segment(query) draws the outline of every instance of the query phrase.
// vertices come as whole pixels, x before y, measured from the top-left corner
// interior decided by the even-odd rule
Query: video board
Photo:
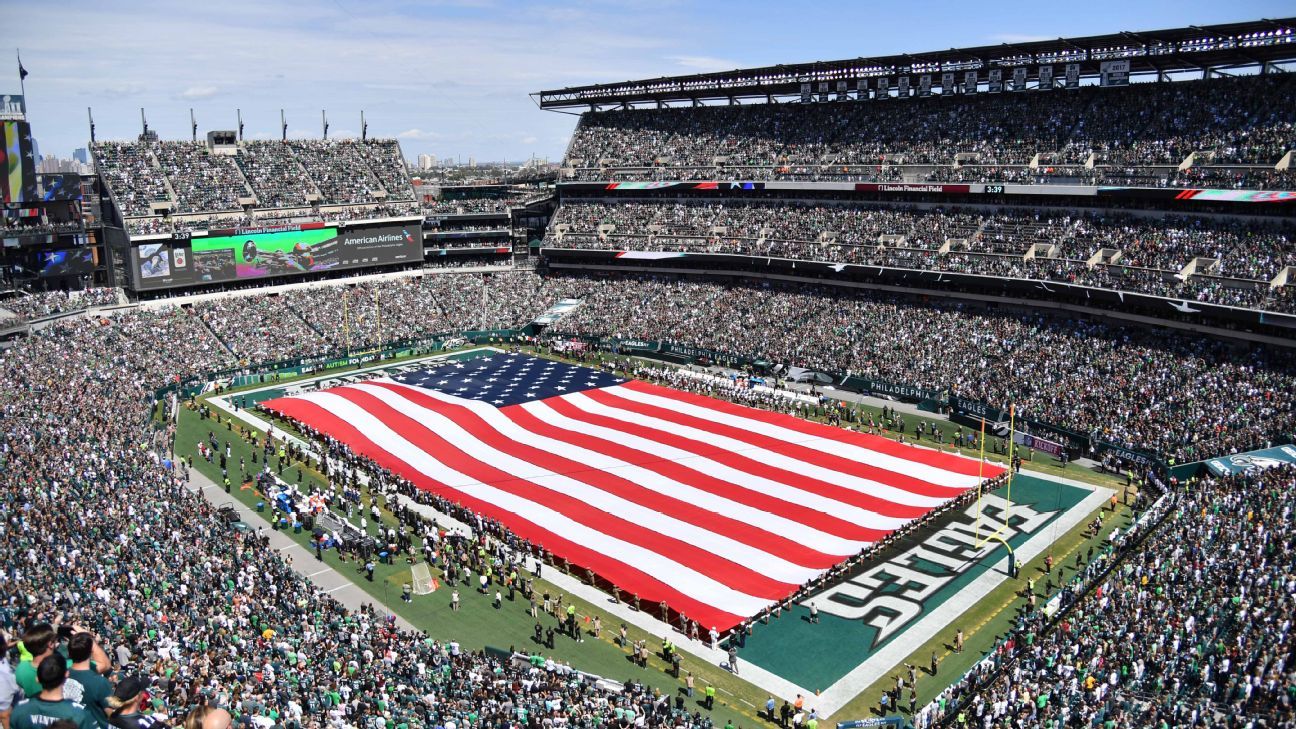
[[[77,248],[73,249],[49,250],[37,252],[37,274],[42,277],[55,277],[77,275],[84,275],[92,273],[98,264],[97,251],[93,248]]]
[[[138,243],[132,249],[132,276],[137,290],[214,283],[314,273],[332,270],[391,264],[423,260],[421,230],[417,221],[405,226],[387,226],[341,230],[337,227],[318,223],[285,227],[212,231],[207,236],[188,238],[177,237]]]
[[[3,169],[3,176],[0,180],[0,202],[7,204],[29,203],[38,200],[36,180],[36,162],[30,126],[26,121],[7,120],[0,122],[0,165]]]

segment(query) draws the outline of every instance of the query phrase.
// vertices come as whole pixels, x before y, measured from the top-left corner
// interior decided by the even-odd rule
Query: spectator
[[[99,725],[83,706],[65,697],[63,689],[68,675],[67,665],[61,657],[50,660],[41,660],[35,673],[41,690],[16,705],[10,719],[11,729],[42,729],[62,720],[73,722],[78,729],[98,729]]]

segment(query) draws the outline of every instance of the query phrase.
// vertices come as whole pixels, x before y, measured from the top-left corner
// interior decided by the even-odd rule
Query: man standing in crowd
[[[35,696],[42,690],[37,677],[37,668],[44,659],[54,653],[58,640],[56,631],[49,623],[40,623],[29,626],[18,644],[20,658],[15,673],[16,680],[25,697]]]
[[[106,712],[113,689],[111,685],[98,670],[100,665],[91,659],[97,645],[93,635],[86,630],[73,634],[68,641],[68,657],[72,664],[64,690],[65,696],[74,702],[82,704],[100,726],[105,727],[109,724]]]
[[[36,668],[37,679],[41,688],[37,695],[21,702],[13,710],[10,722],[11,729],[47,729],[56,722],[63,720],[71,721],[80,729],[99,729],[99,725],[84,706],[64,697],[63,689],[68,673],[67,662],[56,656],[54,660],[43,660]]]

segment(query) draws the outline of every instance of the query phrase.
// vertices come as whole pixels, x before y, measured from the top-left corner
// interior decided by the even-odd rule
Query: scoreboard
[[[209,231],[207,235],[184,233],[162,238],[151,237],[133,243],[130,250],[131,280],[137,290],[209,284],[421,261],[423,257],[421,221],[342,229],[322,223]]]

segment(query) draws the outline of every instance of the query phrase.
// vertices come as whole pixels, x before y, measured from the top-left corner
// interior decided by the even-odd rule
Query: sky
[[[208,130],[236,130],[236,109],[242,109],[246,139],[278,138],[280,109],[285,109],[290,137],[321,137],[321,110],[327,110],[330,137],[359,136],[362,109],[372,137],[397,137],[410,160],[423,153],[480,161],[561,158],[578,117],[539,110],[529,94],[543,89],[738,68],[1172,27],[1296,16],[1293,1],[1093,0],[1084,3],[996,2],[817,2],[648,0],[554,0],[550,2],[491,0],[315,0],[311,2],[240,0],[150,2],[124,0],[0,1],[6,39],[18,47],[25,68],[28,117],[43,154],[66,157],[89,140],[86,107],[92,107],[98,139],[134,139],[140,131],[139,109],[144,107],[150,127],[165,139],[189,139],[189,108],[197,117],[200,139]],[[16,62],[0,78],[0,93],[18,92]]]

